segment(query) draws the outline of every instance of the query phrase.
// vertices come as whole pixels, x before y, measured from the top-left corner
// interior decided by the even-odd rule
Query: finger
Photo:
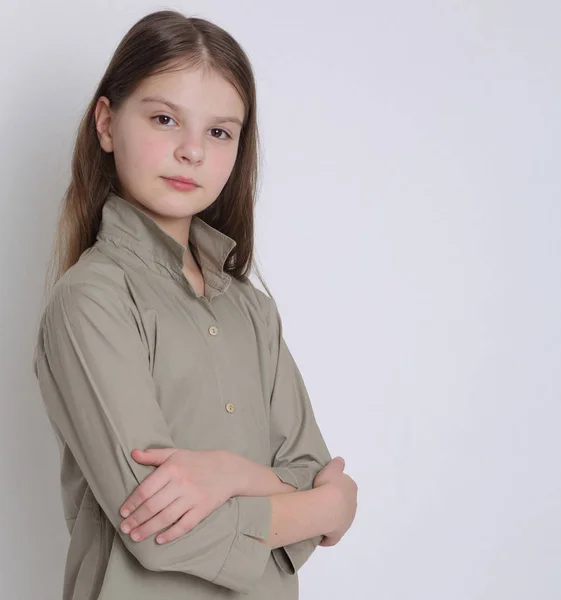
[[[167,506],[161,511],[155,515],[132,532],[131,536],[136,533],[139,537],[136,541],[140,541],[162,531],[166,528],[175,523],[191,508],[186,502],[184,498],[175,498],[177,499]]]
[[[167,448],[163,449],[146,449],[148,450],[134,449],[131,455],[135,461],[144,464],[159,466],[164,462],[178,450],[177,448]]]
[[[155,470],[138,485],[133,492],[122,505],[120,511],[121,515],[126,518],[147,500],[153,496],[165,486],[167,485],[171,478],[164,466]]]
[[[184,514],[175,524],[166,531],[160,534],[155,540],[159,543],[167,543],[176,539],[187,533],[208,515],[204,511],[199,508],[193,508],[184,513]]]
[[[344,459],[341,457],[334,457],[324,468],[327,470],[333,470],[337,472],[342,472],[344,467]]]
[[[121,523],[120,527],[123,532],[131,534],[142,524],[151,519],[161,511],[174,502],[177,498],[178,494],[174,486],[170,482],[153,496],[145,501],[135,510]]]
[[[330,547],[335,545],[337,541],[333,538],[325,535],[319,545],[323,547]]]

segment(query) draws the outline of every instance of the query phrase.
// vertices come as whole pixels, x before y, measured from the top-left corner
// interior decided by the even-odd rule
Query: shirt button
[[[210,335],[215,336],[218,334],[218,329],[216,326],[212,325],[211,325],[208,330]]]
[[[226,404],[226,409],[229,413],[233,413],[235,411],[235,407],[233,403],[230,403]]]

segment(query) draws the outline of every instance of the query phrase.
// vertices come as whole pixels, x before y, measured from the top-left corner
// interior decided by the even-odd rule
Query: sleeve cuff
[[[274,559],[281,570],[288,574],[294,574],[302,567],[311,556],[316,548],[322,540],[323,536],[306,539],[299,542],[274,549],[273,552]]]
[[[293,486],[298,490],[300,489],[299,481],[298,480],[291,469],[287,467],[271,467],[272,471],[276,473],[276,474],[283,483],[287,483]]]
[[[266,544],[247,536],[253,536],[265,540],[269,537],[272,517],[272,507],[269,497],[236,497],[238,505],[238,520],[235,537],[227,557],[219,573],[213,581],[213,583],[230,588],[242,593],[248,593],[262,576],[271,553],[271,548]]]
[[[284,467],[281,466],[277,467],[271,467],[271,468],[283,482],[294,486],[296,490],[301,491],[313,489],[313,482],[315,477],[315,473],[311,473],[309,468],[307,466],[301,467]]]

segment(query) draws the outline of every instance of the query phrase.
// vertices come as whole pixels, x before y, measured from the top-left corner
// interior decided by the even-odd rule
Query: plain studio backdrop
[[[257,75],[259,121],[264,146],[263,173],[257,216],[257,255],[266,280],[278,300],[288,343],[303,374],[321,428],[333,455],[341,454],[359,485],[359,506],[353,527],[336,547],[318,549],[300,572],[301,599],[460,600],[552,600],[561,598],[561,409],[561,267],[560,143],[561,5],[555,1],[453,0],[377,2],[298,2],[200,1],[161,5],[141,1],[17,3],[13,0],[1,6],[1,243],[2,295],[0,461],[0,598],[14,600],[59,600],[68,539],[60,501],[58,452],[32,372],[32,353],[44,279],[59,203],[68,181],[71,152],[77,124],[119,40],[133,23],[151,11],[169,7],[214,21],[232,33],[248,53]]]

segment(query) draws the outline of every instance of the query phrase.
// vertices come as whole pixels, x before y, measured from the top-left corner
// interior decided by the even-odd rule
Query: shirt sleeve
[[[332,458],[317,423],[308,393],[300,371],[284,339],[282,321],[274,298],[269,298],[268,326],[273,383],[270,401],[271,444],[273,455],[272,469],[283,482],[293,485],[298,491],[312,489],[315,476]],[[299,570],[308,559],[324,536],[317,536],[312,538],[274,549],[273,555],[279,567],[286,573],[293,574]]]
[[[269,534],[271,519],[271,503],[269,497],[232,497],[184,535],[166,544],[157,544],[155,534],[137,543],[119,529],[122,519],[118,510],[134,490],[156,467],[137,463],[131,456],[132,449],[162,448],[175,447],[157,400],[157,392],[151,372],[148,345],[140,316],[133,301],[113,283],[59,281],[42,316],[34,363],[34,369],[46,409],[74,456],[96,499],[128,549],[145,568],[154,571],[175,571],[193,575],[238,592],[247,593],[262,576],[271,551],[270,547],[250,536],[266,539]]]

